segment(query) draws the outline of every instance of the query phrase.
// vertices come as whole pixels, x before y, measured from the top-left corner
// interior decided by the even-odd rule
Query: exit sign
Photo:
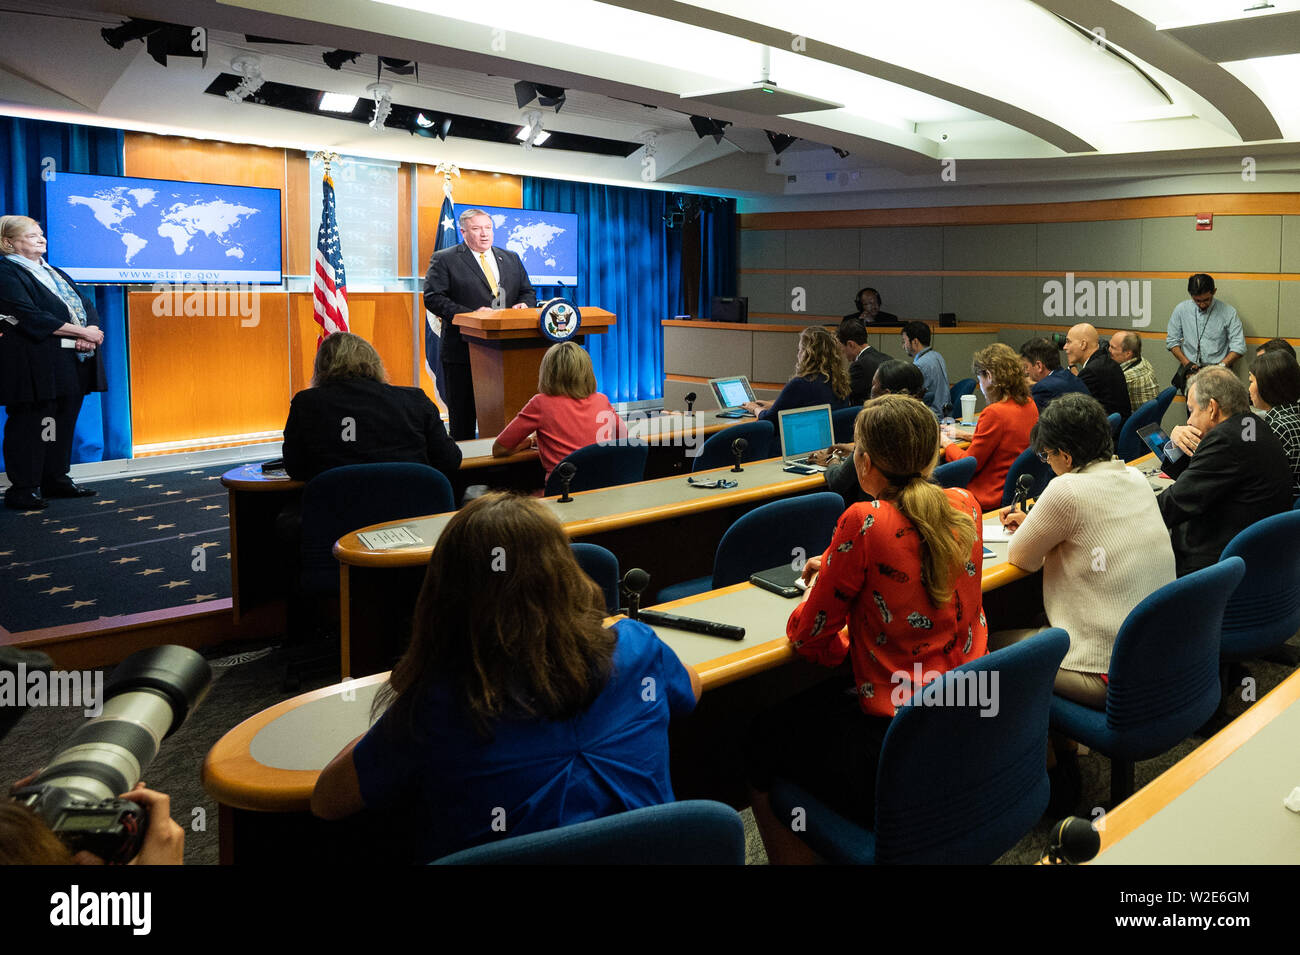
[[[1213,227],[1213,214],[1197,214],[1195,218],[1196,228],[1197,231],[1211,231]]]

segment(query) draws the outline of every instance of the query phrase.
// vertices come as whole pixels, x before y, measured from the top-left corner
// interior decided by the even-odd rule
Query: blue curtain
[[[664,216],[675,206],[675,195],[658,191],[526,177],[522,180],[524,208],[579,214],[579,272],[577,289],[538,288],[538,300],[562,294],[576,302],[605,308],[617,315],[617,323],[606,335],[592,336],[586,341],[601,389],[612,401],[632,401],[659,398],[663,395],[663,340],[661,320],[684,312],[699,315],[704,311],[685,302],[682,271],[682,231],[667,229]],[[735,200],[717,200],[713,211],[702,213],[698,221],[685,226],[701,230],[700,287],[705,304],[710,295],[732,295],[736,287]]]
[[[45,224],[43,174],[66,172],[112,175],[123,174],[124,136],[122,131],[6,117],[0,117],[0,214],[25,214]],[[87,395],[78,421],[72,456],[73,463],[130,457],[132,452],[126,330],[125,292],[121,286],[94,286],[94,299],[106,337],[99,358],[105,364],[108,392]],[[50,247],[57,247],[59,235],[49,235]],[[6,416],[0,409],[0,427]]]

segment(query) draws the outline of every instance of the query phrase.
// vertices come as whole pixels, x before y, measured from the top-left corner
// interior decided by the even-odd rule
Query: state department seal
[[[569,341],[577,335],[581,324],[581,317],[578,308],[566,301],[556,299],[542,307],[539,317],[539,327],[542,334],[555,343]]]

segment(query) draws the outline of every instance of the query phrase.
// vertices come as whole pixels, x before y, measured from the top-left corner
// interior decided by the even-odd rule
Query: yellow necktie
[[[491,291],[494,296],[498,293],[498,287],[491,268],[486,259],[486,253],[479,253],[479,257],[480,265],[488,282]]]

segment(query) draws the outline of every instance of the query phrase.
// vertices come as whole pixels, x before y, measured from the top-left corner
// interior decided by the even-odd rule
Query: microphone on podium
[[[649,574],[640,568],[632,568],[626,572],[622,579],[622,588],[628,599],[627,614],[628,618],[635,620],[639,617],[641,595],[648,585],[650,580]]]
[[[735,458],[735,464],[731,471],[737,473],[743,472],[741,465],[742,458],[748,446],[748,441],[744,438],[736,438],[731,445],[731,450]]]
[[[1100,836],[1090,820],[1076,816],[1070,816],[1053,826],[1050,843],[1046,854],[1040,862],[1047,865],[1074,865],[1088,862],[1095,858],[1100,849]]]
[[[570,484],[577,470],[576,465],[568,461],[564,461],[557,465],[555,472],[561,482],[562,490],[562,495],[556,503],[565,503],[572,502],[573,498],[570,495],[569,490]]]

